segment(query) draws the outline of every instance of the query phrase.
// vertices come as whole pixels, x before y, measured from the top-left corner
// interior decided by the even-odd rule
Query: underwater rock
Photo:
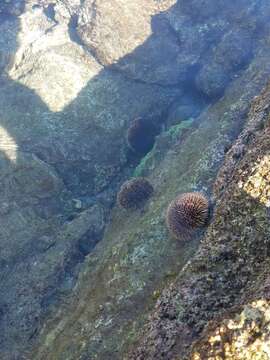
[[[171,148],[164,147],[165,156],[159,157],[160,161],[148,173],[147,177],[155,189],[155,195],[143,215],[138,212],[132,212],[123,218],[123,212],[117,207],[112,212],[112,217],[103,239],[84,263],[76,288],[74,296],[66,306],[58,309],[57,319],[53,314],[46,322],[34,353],[34,359],[47,359],[53,354],[56,359],[67,356],[106,359],[119,359],[119,355],[130,360],[144,358],[157,360],[166,358],[170,359],[191,349],[191,342],[198,337],[208,319],[218,310],[231,305],[239,296],[238,292],[247,281],[249,272],[245,275],[248,270],[241,261],[235,267],[237,275],[241,269],[241,276],[232,278],[231,264],[238,258],[239,250],[225,246],[231,237],[222,238],[222,232],[240,228],[233,225],[236,214],[231,212],[232,220],[227,219],[230,213],[228,203],[224,201],[224,212],[220,216],[215,213],[213,222],[207,230],[209,238],[205,251],[195,260],[193,256],[197,249],[200,238],[185,242],[181,244],[168,236],[164,219],[164,213],[169,203],[180,193],[195,191],[200,188],[210,192],[215,181],[218,171],[224,160],[224,147],[232,143],[248,120],[247,116],[252,98],[259,94],[270,74],[269,57],[269,47],[265,46],[242,75],[234,79],[227,88],[224,97],[209,106],[196,120],[197,125],[180,143],[173,140]],[[221,219],[224,226],[220,230],[220,238],[221,246],[217,252],[210,252],[210,244],[218,240],[214,227]],[[168,286],[179,275],[185,282],[178,286]],[[249,238],[250,250],[255,253],[257,243],[252,246],[252,241],[255,236],[253,232]],[[265,254],[264,237],[260,237],[261,254]],[[199,272],[188,271],[190,261]],[[226,270],[224,276],[219,276],[221,263]],[[217,267],[218,273],[208,270],[209,264]],[[238,242],[240,237],[238,233],[232,233],[234,241]],[[146,318],[154,307],[156,308],[148,323]],[[246,236],[238,249],[245,248]],[[165,286],[166,289],[156,305],[156,301]],[[257,231],[251,224],[246,231]],[[135,348],[134,352],[129,352],[130,347]],[[225,296],[219,297],[221,291]]]
[[[175,278],[197,249],[199,238],[180,245],[168,236],[163,215],[168,205],[180,192],[205,191],[210,193],[218,171],[224,159],[224,149],[232,145],[245,123],[251,99],[260,92],[270,74],[268,25],[261,22],[269,19],[269,1],[263,0],[254,5],[254,0],[223,1],[224,11],[219,11],[215,1],[184,0],[142,1],[68,0],[56,1],[42,0],[11,1],[0,4],[0,72],[0,129],[1,199],[0,254],[1,284],[0,301],[1,359],[45,359],[92,358],[118,360],[139,337],[148,315],[162,289]],[[143,214],[137,211],[123,213],[119,207],[112,208],[117,190],[124,179],[130,178],[137,164],[127,146],[126,135],[132,121],[139,117],[150,120],[162,130],[150,159],[143,159],[137,170],[144,172],[155,189],[155,195]],[[210,94],[220,89],[224,97],[207,99],[199,109],[194,122],[182,119],[168,117],[192,95],[192,106],[205,96],[205,88]],[[265,199],[266,193],[260,193],[255,175],[243,188]],[[202,327],[198,299],[189,323],[195,323],[196,332]],[[213,54],[226,70],[226,79],[219,78],[221,71],[215,73]],[[203,87],[197,91],[195,82],[203,69],[207,70]],[[170,307],[164,316],[172,325],[178,311]],[[245,158],[246,152],[240,151],[238,157],[231,159],[232,169]],[[24,4],[20,15],[7,8],[12,4]],[[215,257],[236,257],[232,249],[227,249]],[[240,40],[251,45],[251,54],[244,48],[241,54]],[[255,46],[248,36],[254,29],[256,36]],[[162,340],[156,348],[157,358],[162,352]],[[172,331],[168,339],[168,349],[173,344]],[[190,335],[186,326],[181,326],[183,335]],[[231,174],[229,170],[224,175],[229,183]],[[242,277],[235,285],[239,287],[245,281]],[[245,140],[250,143],[253,137],[251,133]],[[82,207],[76,205],[74,199],[81,201]],[[229,298],[221,300],[229,304],[233,301]],[[253,253],[257,248],[249,243]],[[213,76],[207,66],[213,67]],[[236,32],[238,24],[242,31]]]
[[[185,359],[202,360],[222,355],[224,359],[263,359],[269,343],[267,323],[269,319],[269,216],[266,192],[269,193],[269,182],[265,180],[269,175],[269,158],[270,134],[269,119],[270,87],[269,83],[263,93],[255,98],[243,131],[228,153],[214,185],[216,205],[213,220],[197,252],[175,280],[162,293],[149,320],[141,334],[141,343],[137,344],[129,359]],[[253,137],[245,146],[245,151],[241,159],[233,160],[234,147],[238,147],[252,130]],[[168,311],[175,313],[174,319],[168,319]]]

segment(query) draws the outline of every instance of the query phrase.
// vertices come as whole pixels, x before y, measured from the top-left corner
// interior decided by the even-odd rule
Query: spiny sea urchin
[[[209,216],[209,202],[207,198],[201,193],[197,192],[192,192],[190,193],[184,193],[180,195],[174,200],[170,204],[167,210],[166,221],[168,229],[172,236],[178,239],[184,239],[189,238],[198,229],[206,226]]]
[[[145,121],[141,118],[136,118],[131,124],[127,132],[127,142],[130,148],[134,151],[140,154],[145,154],[149,152],[152,148],[155,142],[156,130],[153,124],[150,123]]]
[[[138,177],[125,182],[121,187],[118,193],[117,197],[117,201],[120,206],[126,209],[137,208],[141,206],[153,193],[153,187],[147,179],[140,177]]]

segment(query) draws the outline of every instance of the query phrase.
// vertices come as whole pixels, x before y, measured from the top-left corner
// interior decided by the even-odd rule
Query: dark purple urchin
[[[166,221],[168,229],[172,236],[178,239],[184,239],[188,238],[197,230],[207,225],[207,222],[209,218],[209,201],[202,193],[196,192],[182,194],[172,201],[169,206],[167,210]]]
[[[117,201],[120,206],[126,209],[137,208],[144,204],[145,201],[152,195],[153,191],[153,187],[147,179],[140,177],[138,177],[125,182],[121,187],[118,193],[117,197]]]
[[[145,121],[144,122],[142,118],[136,118],[131,124],[127,132],[127,142],[130,148],[134,151],[140,154],[145,154],[149,152],[152,148],[155,142],[156,130],[153,124],[151,124]]]

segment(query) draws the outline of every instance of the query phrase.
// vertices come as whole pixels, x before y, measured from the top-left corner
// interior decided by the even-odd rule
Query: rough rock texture
[[[164,10],[169,9],[172,4],[176,1],[172,0],[163,0],[158,3],[152,0],[142,3],[137,0],[127,5],[125,1],[121,0],[114,0],[109,3],[104,0],[98,0],[94,2],[91,0],[86,0],[80,12],[78,22],[78,33],[82,41],[90,47],[95,53],[101,63],[105,65],[109,65],[116,62],[128,54],[132,52],[149,38],[153,31],[151,24],[150,17]],[[169,39],[168,49],[170,47],[176,56],[178,52],[177,40],[171,37],[174,41],[171,42],[169,34],[160,34],[156,46],[161,40],[164,45]],[[156,51],[157,58],[160,58],[159,47],[155,46],[152,51]],[[169,60],[165,69],[170,66]]]
[[[40,346],[34,351],[34,359],[89,359],[121,359],[130,344],[136,342],[148,314],[161,290],[183,267],[194,252],[199,241],[195,238],[184,245],[180,245],[168,235],[164,221],[165,211],[169,203],[178,193],[197,190],[210,191],[216,174],[224,156],[224,151],[231,143],[245,122],[251,99],[257,94],[267,79],[270,69],[266,66],[269,55],[267,47],[261,49],[258,55],[243,74],[236,79],[227,90],[224,97],[210,107],[195,121],[196,127],[183,137],[176,134],[171,141],[171,146],[161,161],[155,164],[148,176],[155,189],[155,194],[142,212],[132,212],[127,214],[116,208],[113,212],[111,224],[107,228],[103,241],[99,243],[91,257],[86,260],[73,297],[68,305],[60,307],[59,311],[43,329],[39,342]],[[170,351],[181,333],[191,336],[188,326],[179,324],[176,316],[181,308],[181,304],[167,313],[165,305],[164,313],[161,299],[161,313],[157,315],[157,321],[145,336],[147,344],[134,354],[134,359],[171,359]],[[199,310],[198,305],[191,303],[190,310],[196,312],[190,320],[192,328]],[[201,302],[205,289],[198,286],[198,295]],[[199,331],[202,325],[198,316],[198,326],[194,327],[194,331]],[[205,302],[206,309],[212,309],[214,303]],[[186,288],[195,283],[187,277]],[[225,298],[224,303],[230,304],[230,298]],[[237,288],[238,282],[232,280],[232,284]],[[176,292],[176,307],[179,299]],[[168,337],[166,330],[171,327]],[[127,359],[132,359],[131,355],[127,355]],[[209,285],[215,281],[210,279]]]
[[[101,238],[107,216],[118,184],[130,171],[127,164],[129,154],[125,134],[129,125],[134,118],[140,116],[153,118],[157,121],[173,100],[180,95],[181,90],[139,83],[129,80],[125,76],[102,67],[76,37],[76,16],[81,6],[79,1],[58,1],[53,4],[46,1],[8,1],[0,5],[0,58],[1,86],[0,109],[1,190],[1,220],[2,224],[0,237],[1,291],[0,299],[1,315],[0,325],[1,333],[1,359],[21,358],[21,348],[30,344],[35,339],[45,315],[66,297],[75,284],[80,265],[86,255],[90,253]]]
[[[32,344],[49,309],[53,311],[59,302],[64,300],[75,284],[80,265],[101,238],[109,208],[112,203],[117,185],[125,176],[129,151],[126,144],[125,135],[128,126],[135,117],[146,116],[159,120],[161,114],[181,92],[180,90],[133,82],[119,74],[103,68],[86,49],[77,42],[75,31],[75,18],[80,6],[79,1],[59,1],[54,4],[44,1],[36,2],[32,1],[22,2],[11,1],[0,5],[0,70],[2,74],[0,78],[1,95],[0,100],[1,200],[0,264],[1,270],[0,281],[1,285],[0,300],[1,359],[21,359],[21,349]]]
[[[245,128],[235,143],[227,154],[224,164],[219,173],[214,186],[216,205],[213,220],[197,253],[180,273],[176,281],[165,290],[156,305],[155,310],[143,332],[142,340],[128,359],[190,359],[194,360],[211,359],[269,359],[269,269],[270,258],[269,247],[269,203],[270,185],[269,181],[270,115],[269,109],[270,99],[270,84],[263,94],[254,100]],[[197,342],[192,351],[191,346],[204,330],[201,340]],[[213,319],[212,323],[207,327],[208,322]]]
[[[5,0],[0,3],[0,161],[1,165],[0,188],[0,285],[0,358],[4,360],[27,359],[121,359],[128,346],[136,340],[150,310],[161,290],[184,266],[199,245],[197,237],[183,247],[168,236],[164,222],[164,211],[171,200],[181,191],[203,190],[209,193],[226,150],[241,131],[252,98],[260,93],[270,74],[268,20],[270,11],[268,1],[239,0],[226,2],[210,0],[149,1],[57,0]],[[141,211],[126,213],[117,208],[110,214],[119,185],[134,172],[147,173],[157,192]],[[163,129],[151,153],[141,160],[132,154],[126,142],[126,132],[133,120],[139,116]],[[236,158],[242,154],[240,145]]]
[[[270,315],[270,307],[269,301],[263,298],[246,305],[237,311],[236,310],[229,315],[225,316],[225,318],[211,324],[211,328],[207,328],[207,334],[204,340],[200,341],[196,345],[191,358],[192,360],[213,359],[244,360],[252,359],[257,360],[268,360],[270,353],[269,329]]]

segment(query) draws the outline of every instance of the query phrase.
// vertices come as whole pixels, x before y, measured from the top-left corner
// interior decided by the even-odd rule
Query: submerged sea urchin
[[[121,187],[119,192],[117,196],[117,201],[120,206],[126,209],[134,208],[138,208],[140,206],[152,195],[153,191],[153,187],[147,179],[140,177],[138,177],[125,182]]]
[[[128,130],[127,135],[127,142],[130,148],[134,151],[140,154],[145,154],[149,152],[152,148],[154,144],[155,140],[156,130],[153,124],[149,123],[145,121],[144,122],[142,118],[136,118],[131,124]]]
[[[172,201],[169,206],[167,210],[167,214],[166,219],[167,226],[172,236],[178,239],[184,239],[188,238],[198,229],[206,225],[209,217],[209,201],[202,193],[196,192],[186,193],[182,194]]]

